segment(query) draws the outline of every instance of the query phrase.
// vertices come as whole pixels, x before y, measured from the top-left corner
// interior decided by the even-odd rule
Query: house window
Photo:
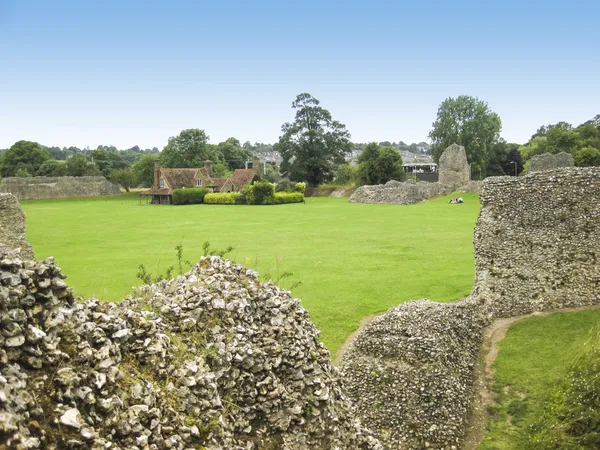
[[[160,176],[159,182],[159,186],[160,188],[164,188],[165,186],[164,179],[161,177]]]
[[[202,186],[202,181],[201,179],[197,179],[196,182],[196,186],[198,187]]]

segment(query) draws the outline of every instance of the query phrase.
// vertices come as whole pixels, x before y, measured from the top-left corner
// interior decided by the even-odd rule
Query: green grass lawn
[[[494,388],[496,403],[492,408],[493,417],[488,426],[488,433],[480,448],[484,450],[519,450],[523,448],[529,423],[543,407],[555,383],[566,375],[569,365],[582,350],[584,344],[600,324],[600,310],[585,311],[565,313],[556,313],[546,317],[539,317],[527,319],[512,326],[503,340],[499,342],[500,350],[494,366],[496,371]]]
[[[67,275],[70,286],[74,287],[77,295],[115,301],[125,297],[136,282],[137,267],[142,263],[155,273],[175,263],[175,246],[183,242],[185,258],[195,262],[202,253],[202,244],[208,240],[214,248],[236,247],[230,256],[237,262],[256,269],[262,274],[277,279],[285,272],[292,272],[294,276],[282,280],[280,284],[288,288],[295,280],[303,283],[292,291],[309,311],[329,349],[334,353],[364,317],[412,299],[426,298],[442,302],[456,300],[468,294],[474,279],[472,235],[479,208],[478,196],[471,194],[463,195],[466,202],[461,205],[448,205],[448,196],[411,206],[351,204],[344,198],[308,198],[306,203],[274,206],[218,205],[163,206],[140,204],[136,193],[117,197],[32,201],[22,202],[27,218],[27,236],[39,259],[52,255]]]

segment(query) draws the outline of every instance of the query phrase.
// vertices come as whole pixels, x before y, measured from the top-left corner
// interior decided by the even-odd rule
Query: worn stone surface
[[[357,416],[378,432],[386,448],[393,449],[401,448],[412,449],[436,448],[459,449],[468,421],[470,403],[473,390],[472,377],[482,335],[483,322],[477,314],[477,305],[467,303],[441,304],[420,300],[400,305],[375,318],[360,334],[344,358],[343,371],[349,397],[353,400]]]
[[[555,154],[545,153],[540,155],[536,155],[531,158],[528,168],[528,173],[551,170],[568,167],[574,167],[574,160],[572,155],[565,152]]]
[[[341,390],[338,372],[331,362],[329,353],[317,339],[318,333],[299,301],[269,282],[260,284],[256,273],[216,257],[203,258],[188,274],[141,289],[119,304],[92,301],[76,302],[52,259],[39,262],[21,259],[17,251],[0,253],[0,448],[179,449],[203,448],[210,449],[381,449],[380,444],[356,421]]]
[[[495,177],[486,179],[480,196],[481,208],[474,236],[475,258],[475,281],[472,296],[482,300],[493,317],[510,317],[544,310],[588,305],[600,302],[600,168],[566,168],[534,173],[522,177]]]
[[[439,161],[439,183],[447,187],[452,191],[469,183],[470,179],[470,168],[467,159],[465,148],[456,144],[452,144],[441,154]]]
[[[26,240],[26,228],[25,215],[20,205],[17,200],[13,195],[0,193],[0,249],[5,248],[11,249],[16,248],[20,248],[23,256],[27,258],[34,258],[34,253],[32,247]]]
[[[473,390],[473,371],[482,338],[481,330],[497,318],[518,316],[537,311],[600,304],[600,168],[571,168],[530,174],[525,177],[496,177],[485,179],[480,197],[481,208],[474,235],[476,281],[470,297],[458,303],[437,305],[424,301],[405,303],[376,318],[359,333],[343,359],[343,371],[349,396],[356,407],[356,415],[378,435],[385,448],[434,449],[462,448]]]
[[[0,193],[11,193],[19,200],[36,200],[60,198],[114,195],[120,194],[121,191],[118,185],[110,182],[105,178],[100,176],[94,177],[13,177],[0,179]]]
[[[483,181],[470,181],[469,183],[456,189],[456,192],[475,193],[480,194],[482,190],[483,186]]]

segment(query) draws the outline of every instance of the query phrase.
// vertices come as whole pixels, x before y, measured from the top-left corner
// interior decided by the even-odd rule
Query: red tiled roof
[[[254,169],[235,169],[232,179],[232,181],[236,189],[239,190],[243,185],[250,184],[254,176]]]

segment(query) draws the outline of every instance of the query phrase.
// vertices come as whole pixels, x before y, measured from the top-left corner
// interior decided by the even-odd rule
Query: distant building
[[[161,168],[158,160],[155,164],[154,175],[154,182],[152,188],[140,193],[140,195],[147,196],[152,196],[152,204],[172,204],[172,195],[174,190],[179,189],[199,187],[204,187],[216,192],[238,192],[245,184],[250,184],[254,176],[261,168],[257,167],[250,169],[235,169],[233,176],[229,178],[217,177],[213,177],[212,165],[212,161],[206,161],[203,168]]]

